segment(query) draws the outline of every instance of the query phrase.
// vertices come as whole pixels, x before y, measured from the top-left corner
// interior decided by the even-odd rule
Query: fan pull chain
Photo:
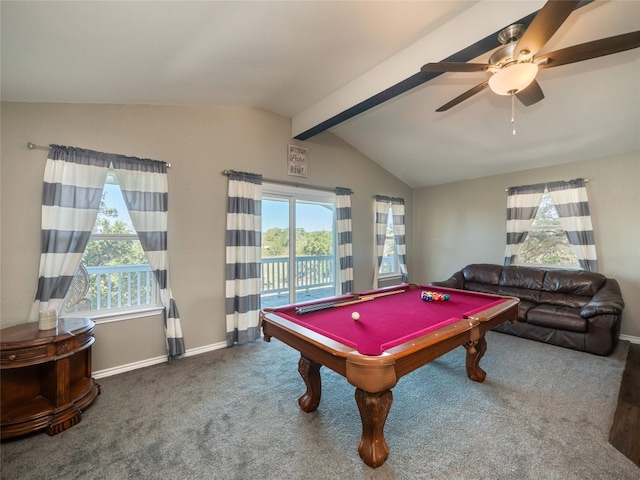
[[[512,131],[512,135],[515,136],[516,135],[515,120],[515,94],[511,93],[511,117]]]

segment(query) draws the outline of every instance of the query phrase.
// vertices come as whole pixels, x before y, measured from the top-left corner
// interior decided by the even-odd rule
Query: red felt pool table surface
[[[394,288],[361,293],[360,297],[375,296],[372,299],[342,306],[338,306],[314,312],[300,314],[296,312],[298,305],[275,309],[274,313],[295,323],[355,349],[363,355],[379,355],[386,350],[465,318],[471,318],[475,314],[506,301],[495,296],[442,288],[422,286],[400,286]],[[450,295],[449,301],[422,301],[421,294],[424,290]],[[360,315],[358,321],[352,318],[354,311]]]

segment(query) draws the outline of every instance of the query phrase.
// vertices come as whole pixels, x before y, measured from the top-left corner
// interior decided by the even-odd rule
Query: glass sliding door
[[[262,281],[261,304],[265,308],[312,300],[336,295],[335,214],[335,194],[275,185],[271,186],[263,185],[262,218]]]
[[[269,197],[262,196],[262,229],[261,270],[262,281],[261,294],[261,307],[270,307],[289,304],[290,288],[289,279],[291,278],[289,261],[290,257],[290,215],[289,200],[285,198]]]

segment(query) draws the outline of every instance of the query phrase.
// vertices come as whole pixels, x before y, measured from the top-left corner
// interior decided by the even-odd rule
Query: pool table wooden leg
[[[483,334],[478,340],[473,340],[463,345],[466,349],[466,368],[468,376],[471,380],[478,382],[484,382],[487,373],[479,366],[479,362],[484,355],[487,349],[487,344]]]
[[[321,398],[321,383],[320,370],[321,364],[318,363],[301,356],[298,365],[298,370],[306,386],[306,392],[297,400],[302,410],[306,412],[312,412],[317,409]]]
[[[389,449],[385,440],[383,430],[386,419],[391,407],[393,396],[391,390],[387,390],[375,393],[370,393],[356,387],[355,397],[361,416],[363,429],[360,443],[358,449],[360,456],[366,464],[374,468],[381,466],[387,458],[389,453]]]

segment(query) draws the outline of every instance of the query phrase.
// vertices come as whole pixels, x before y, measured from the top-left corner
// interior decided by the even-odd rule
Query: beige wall
[[[172,164],[169,174],[169,247],[172,289],[179,308],[187,350],[225,342],[224,299],[224,249],[227,178],[220,173],[226,168],[262,174],[266,177],[332,187],[341,186],[352,189],[355,290],[370,289],[373,273],[373,195],[378,194],[407,198],[407,217],[412,218],[412,189],[329,132],[305,142],[291,140],[291,120],[257,109],[238,107],[178,107],[2,103],[1,185],[1,284],[0,315],[2,328],[25,322],[35,293],[39,260],[41,190],[46,151],[26,149],[29,141],[41,145],[58,144],[167,161]],[[97,325],[93,361],[94,370],[102,370],[165,355],[161,318],[156,316]],[[286,150],[291,143],[309,148],[309,175],[306,180],[286,175]],[[410,258],[412,232],[409,225],[407,235]]]
[[[622,320],[622,333],[640,339],[640,153],[542,168],[414,190],[414,249],[412,281],[427,282],[446,279],[457,270],[470,263],[502,263],[504,255],[506,216],[506,188],[513,186],[588,177],[587,189],[595,235],[600,272],[619,281],[626,305]]]
[[[0,326],[5,327],[25,322],[35,291],[38,272],[41,188],[46,152],[26,149],[28,140],[41,145],[56,143],[171,162],[169,228],[172,287],[180,312],[188,351],[224,342],[224,246],[226,179],[220,172],[228,168],[260,173],[269,178],[301,180],[286,176],[286,145],[293,143],[309,148],[309,177],[300,183],[352,188],[355,290],[369,289],[373,275],[372,195],[381,194],[407,198],[407,234],[410,281],[427,282],[445,278],[464,265],[475,262],[501,263],[504,256],[506,188],[510,186],[581,177],[590,178],[588,188],[601,272],[620,281],[627,306],[623,315],[622,334],[640,337],[640,154],[563,165],[413,190],[329,132],[303,143],[290,139],[291,120],[257,109],[238,107],[174,107],[3,103],[1,112],[0,203]],[[97,325],[94,352],[94,370],[105,370],[165,355],[161,318],[157,316]]]

